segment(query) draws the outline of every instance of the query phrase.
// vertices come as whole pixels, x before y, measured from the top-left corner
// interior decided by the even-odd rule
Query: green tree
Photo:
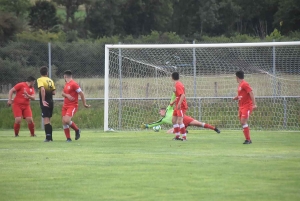
[[[121,12],[124,22],[123,26],[126,34],[141,35],[148,34],[155,30],[164,32],[170,30],[171,24],[171,19],[173,12],[173,4],[174,0],[139,0],[135,1],[131,0],[126,0],[122,6]]]
[[[11,13],[0,12],[0,44],[3,43],[4,43],[12,39],[16,33],[20,32],[20,26],[18,26],[18,19]]]
[[[0,0],[0,11],[2,11],[14,13],[17,17],[21,17],[27,14],[28,10],[31,5],[31,4],[30,0]]]
[[[272,22],[273,24],[274,19],[273,17],[277,10],[278,0],[233,0],[236,4],[240,6],[242,10],[239,21],[237,24],[238,30],[239,33],[246,34],[250,34],[258,36],[263,39],[269,32],[273,31],[273,27]]]
[[[275,18],[273,23],[274,27],[275,27],[280,30],[283,34],[286,34],[292,31],[295,31],[300,30],[300,1],[298,0],[280,0],[279,5],[278,11],[276,13],[274,17]]]
[[[29,23],[33,28],[37,29],[50,30],[51,28],[59,23],[58,17],[56,15],[56,8],[53,3],[46,1],[37,1],[34,6],[33,5],[30,9],[29,19],[30,19]]]
[[[96,38],[104,36],[112,36],[114,35],[123,33],[123,29],[122,18],[120,10],[120,2],[123,0],[100,0],[91,3],[90,6],[86,7],[87,10],[86,25],[87,28],[94,36]]]
[[[66,13],[66,24],[67,28],[71,29],[75,29],[76,27],[75,13],[78,11],[80,5],[82,5],[88,2],[88,0],[53,0],[51,1],[58,3],[56,4],[61,5],[65,7]],[[71,18],[71,22],[70,24],[70,20]]]

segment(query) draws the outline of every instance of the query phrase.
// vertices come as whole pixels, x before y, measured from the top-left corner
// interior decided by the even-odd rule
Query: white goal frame
[[[225,43],[203,44],[133,44],[129,45],[123,44],[109,44],[105,45],[105,72],[104,101],[104,131],[109,131],[109,121],[108,123],[109,117],[109,82],[109,65],[110,61],[109,50],[112,49],[141,49],[146,48],[151,49],[155,49],[180,48],[217,48],[240,47],[267,47],[290,46],[298,46],[300,45],[300,41],[297,41],[293,42],[271,42],[249,43]]]

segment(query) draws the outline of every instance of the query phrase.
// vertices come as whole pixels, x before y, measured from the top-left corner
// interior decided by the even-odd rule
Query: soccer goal
[[[231,99],[236,95],[238,85],[235,78],[235,72],[242,69],[245,73],[245,80],[249,82],[252,87],[257,100],[258,109],[254,111],[250,119],[250,124],[253,129],[286,130],[298,130],[300,123],[300,42],[266,42],[262,43],[238,43],[216,44],[162,44],[140,45],[126,45],[118,44],[105,46],[105,83],[104,126],[105,132],[111,128],[115,130],[139,130],[141,123],[152,122],[160,118],[158,112],[159,108],[167,106],[174,87],[171,78],[171,73],[175,71],[179,72],[181,81],[185,84],[187,100],[189,108],[187,114],[198,120],[215,125],[222,129],[240,129],[237,113],[237,102]]]

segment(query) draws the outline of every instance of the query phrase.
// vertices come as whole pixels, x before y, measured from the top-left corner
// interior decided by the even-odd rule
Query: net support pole
[[[283,100],[284,114],[284,119],[283,126],[285,130],[287,126],[287,101],[285,96]]]
[[[194,73],[193,71],[194,83],[194,97],[198,97],[196,95],[196,88],[197,84],[196,79],[196,51],[194,47],[193,50],[193,69]],[[193,41],[193,44],[195,44],[195,41]]]
[[[275,48],[277,47],[273,46],[272,50],[273,58],[272,56],[273,60],[273,64],[272,65],[273,69],[272,67],[273,79],[273,85],[272,83],[273,87],[273,96],[276,96],[277,95],[276,90],[276,50]],[[272,41],[275,42],[275,40]]]
[[[109,97],[109,49],[106,45],[105,48],[105,73],[104,94],[104,131],[108,131],[108,109],[109,103],[108,105]]]
[[[122,128],[122,95],[123,91],[122,84],[122,50],[123,49],[119,48],[119,76],[120,92],[119,107],[119,111],[118,126],[121,131]],[[118,43],[121,44],[121,42]]]
[[[196,50],[197,49],[193,48],[193,70],[194,86],[194,97],[197,97],[197,88],[196,73]],[[194,39],[193,44],[195,44],[195,40]],[[195,115],[195,110],[194,112],[194,117]]]

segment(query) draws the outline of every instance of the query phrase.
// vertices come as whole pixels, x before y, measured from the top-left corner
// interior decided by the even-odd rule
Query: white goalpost
[[[175,71],[179,72],[181,81],[185,84],[187,100],[189,107],[188,114],[196,119],[215,125],[222,129],[240,129],[237,114],[237,102],[231,100],[237,94],[237,85],[235,78],[235,72],[242,69],[245,73],[245,79],[251,84],[259,106],[250,119],[252,129],[287,130],[299,130],[300,119],[300,41],[296,42],[235,43],[203,44],[136,44],[128,45],[114,44],[105,46],[105,76],[104,109],[104,131],[113,130],[139,130],[142,122],[149,123],[160,118],[158,112],[159,108],[167,106],[173,91],[173,83],[171,79],[171,73]]]

